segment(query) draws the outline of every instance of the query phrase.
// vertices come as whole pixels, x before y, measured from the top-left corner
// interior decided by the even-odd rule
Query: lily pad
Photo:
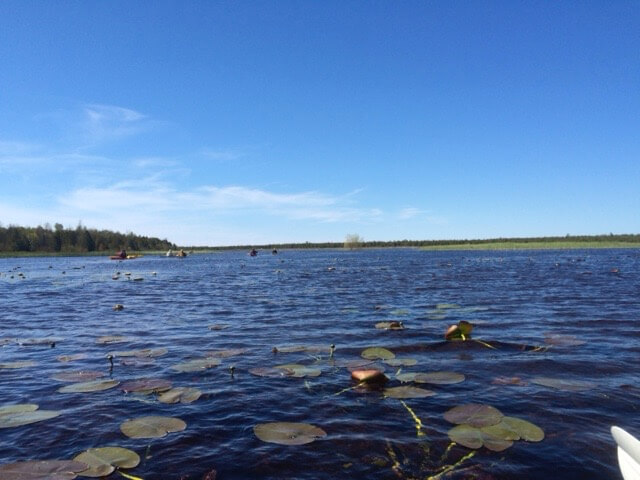
[[[480,429],[467,424],[460,424],[448,431],[448,435],[452,441],[469,448],[478,449],[484,446],[488,449],[497,452],[503,451],[513,445],[513,441],[496,438]]]
[[[223,358],[227,358],[239,355],[246,353],[247,349],[245,348],[236,348],[234,349],[226,349],[214,350],[206,352],[206,357]]]
[[[13,404],[9,405],[0,406],[0,416],[8,414],[13,414],[17,413],[30,412],[37,410],[39,408],[37,404]]]
[[[155,378],[144,378],[125,382],[121,386],[121,390],[126,393],[134,392],[142,394],[148,394],[162,392],[171,389],[172,383],[171,381],[165,379]]]
[[[389,365],[395,367],[406,366],[413,366],[417,364],[419,362],[415,359],[411,358],[394,358],[386,360],[383,362]]]
[[[440,303],[436,305],[436,309],[439,310],[459,309],[460,305],[459,304],[451,303]]]
[[[500,422],[504,415],[497,409],[489,405],[481,404],[465,404],[453,408],[444,413],[444,418],[448,421],[457,424],[467,424],[473,427],[479,428],[494,425]]]
[[[10,428],[35,423],[57,417],[62,413],[60,411],[40,410],[22,410],[24,411],[7,412],[0,415],[0,428]]]
[[[443,385],[448,384],[455,384],[463,382],[466,378],[465,375],[459,373],[447,371],[436,371],[438,372],[420,373],[416,373],[413,380],[417,383],[439,384]]]
[[[310,377],[316,377],[321,375],[321,370],[316,368],[309,367],[304,365],[296,364],[287,364],[285,365],[276,366],[275,368],[279,369],[283,369],[291,372],[288,376],[299,377],[297,378]]]
[[[109,352],[108,355],[112,355],[114,357],[150,357],[152,358],[159,357],[164,355],[169,351],[165,348],[157,348],[153,349],[146,349],[123,351],[119,351]]]
[[[411,382],[413,382],[418,372],[404,372],[406,373],[401,373],[396,375],[396,379],[404,383]]]
[[[150,357],[125,357],[119,360],[119,364],[125,366],[131,366],[142,367],[152,365],[156,363],[155,359]]]
[[[140,463],[140,457],[133,451],[125,448],[117,447],[102,447],[98,448],[93,448],[81,453],[74,458],[74,461],[81,462],[87,465],[89,468],[80,472],[79,475],[86,477],[100,477],[107,476],[113,472],[117,467],[126,468],[134,468]]]
[[[370,347],[361,352],[361,357],[370,360],[374,360],[378,359],[387,360],[395,358],[395,354],[389,350],[385,348],[379,347]]]
[[[211,330],[216,331],[222,330],[228,328],[229,325],[225,324],[214,324],[207,327]]]
[[[275,422],[260,424],[254,426],[254,432],[257,438],[264,442],[286,445],[300,445],[310,443],[327,435],[325,431],[320,428],[313,425],[303,423],[281,422]]]
[[[203,371],[219,365],[221,364],[221,360],[217,358],[210,358],[197,359],[184,362],[180,363],[172,366],[171,369],[178,372],[192,372]]]
[[[282,368],[268,367],[259,367],[255,368],[249,369],[249,373],[256,376],[274,378],[280,378],[292,375],[293,372]]]
[[[62,387],[57,391],[60,393],[90,393],[94,392],[107,390],[117,386],[120,382],[116,380],[95,380],[93,381],[83,382],[79,383],[75,383]]]
[[[558,390],[575,392],[591,390],[596,388],[596,384],[591,382],[578,380],[562,379],[546,377],[536,377],[531,380],[532,383],[553,388]]]
[[[17,339],[16,342],[23,346],[33,346],[44,345],[49,346],[56,343],[61,342],[63,339],[59,337],[45,337],[41,338],[33,338]]]
[[[172,417],[154,416],[145,416],[124,422],[120,427],[121,431],[129,438],[160,438],[165,436],[169,433],[181,431],[186,428],[186,423],[181,419]]]
[[[61,355],[57,357],[57,360],[64,363],[70,362],[82,359],[87,358],[87,355],[83,353],[78,353],[80,354],[65,355]]]
[[[0,465],[0,479],[23,480],[72,480],[76,478],[78,473],[86,469],[87,465],[81,462],[64,460],[38,460],[34,461],[26,461]]]
[[[158,397],[158,401],[171,404],[178,403],[191,403],[199,399],[202,394],[201,390],[196,388],[184,387],[176,387],[162,393]]]
[[[339,359],[335,362],[336,366],[343,367],[347,368],[350,371],[358,370],[362,369],[373,368],[375,364],[375,360],[358,359],[354,360]]]
[[[537,442],[544,440],[544,431],[539,427],[532,423],[522,419],[514,417],[504,416],[498,424],[481,429],[495,437],[504,439],[515,440],[521,439],[526,441]]]
[[[131,341],[131,339],[127,337],[123,336],[113,335],[109,335],[107,336],[102,336],[97,339],[96,338],[96,343],[101,344],[108,344],[125,343]]]
[[[386,397],[397,398],[401,399],[404,398],[424,398],[429,397],[435,395],[435,392],[417,387],[409,386],[398,386],[385,389],[383,393]]]
[[[383,322],[379,322],[375,324],[375,328],[377,329],[392,330],[402,330],[405,328],[402,322],[398,321],[387,321]]]
[[[59,381],[68,382],[84,382],[91,381],[104,376],[104,372],[94,371],[72,371],[70,372],[63,372],[53,375],[52,379]]]
[[[17,361],[15,362],[8,362],[0,363],[0,369],[15,369],[31,367],[36,365],[37,363],[34,361]]]
[[[330,347],[321,345],[307,345],[309,346],[301,345],[285,345],[280,347],[275,347],[276,353],[297,353],[301,352],[313,354],[328,353],[330,352]]]

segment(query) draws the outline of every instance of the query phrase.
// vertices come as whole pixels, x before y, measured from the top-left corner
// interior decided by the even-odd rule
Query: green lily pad
[[[395,354],[389,350],[385,348],[379,347],[370,347],[361,352],[361,357],[365,359],[372,360],[380,359],[384,360],[388,360],[394,358],[395,358]]]
[[[429,397],[435,395],[435,392],[417,387],[409,386],[399,386],[395,387],[387,388],[382,392],[387,397],[402,399],[405,398],[422,398]]]
[[[103,372],[95,371],[72,371],[70,372],[63,372],[53,375],[52,379],[59,381],[70,382],[85,382],[94,380],[105,375]]]
[[[21,410],[23,411],[7,412],[0,415],[0,428],[10,428],[35,423],[57,417],[62,413],[60,411],[40,410]]]
[[[155,378],[144,378],[125,382],[121,386],[121,390],[126,393],[134,392],[142,394],[148,394],[162,392],[171,389],[172,383],[171,381],[165,379]]]
[[[436,371],[438,372],[420,373],[416,373],[413,380],[417,383],[439,384],[443,385],[448,384],[455,384],[463,382],[466,378],[465,375],[459,373],[446,371]]]
[[[34,361],[17,361],[15,362],[8,362],[0,363],[0,369],[15,369],[31,367],[36,365],[37,363]]]
[[[304,365],[296,364],[288,364],[284,365],[277,366],[274,368],[280,369],[284,369],[285,371],[292,372],[287,376],[299,377],[297,378],[310,377],[316,377],[321,375],[321,370],[316,368],[309,367]]]
[[[562,379],[546,377],[535,377],[530,382],[540,385],[549,387],[563,391],[577,392],[595,389],[597,385],[591,382],[578,380]]]
[[[8,414],[22,413],[27,412],[31,412],[36,410],[39,408],[37,404],[12,404],[8,405],[0,406],[0,416]]]
[[[203,371],[219,365],[221,364],[221,360],[217,358],[208,357],[210,358],[205,358],[192,360],[185,362],[180,363],[172,366],[171,369],[178,372],[192,372]]]
[[[120,382],[116,380],[95,380],[93,381],[83,382],[79,383],[75,383],[62,387],[57,391],[60,393],[90,393],[94,392],[107,390],[117,386]]]
[[[181,431],[186,428],[186,423],[181,419],[172,417],[154,416],[145,416],[124,422],[120,427],[121,431],[129,438],[160,438],[165,436],[169,433]]]
[[[488,405],[480,404],[465,404],[453,408],[444,413],[444,418],[448,421],[457,424],[467,424],[473,427],[479,428],[494,425],[500,422],[504,415],[496,408]]]
[[[404,383],[411,382],[413,382],[418,372],[404,372],[406,373],[401,373],[396,375],[396,379]]]
[[[199,389],[195,388],[185,387],[176,387],[162,393],[158,397],[158,401],[171,404],[176,403],[191,403],[199,399],[202,393]]]
[[[497,452],[503,451],[513,445],[513,441],[496,438],[480,429],[467,424],[460,424],[448,431],[448,435],[452,441],[469,448],[478,449],[484,446],[488,449]]]
[[[36,461],[26,461],[0,465],[0,479],[23,480],[72,480],[76,478],[78,473],[86,469],[87,465],[81,462],[64,460],[40,460]]]
[[[491,426],[482,428],[482,430],[497,438],[513,440],[517,440],[521,439],[526,441],[537,442],[544,440],[544,431],[539,427],[532,423],[522,419],[513,417],[504,416],[498,424]]]
[[[309,424],[301,423],[279,422],[259,424],[254,427],[254,432],[257,438],[264,442],[286,445],[300,445],[310,443],[327,435],[325,431],[318,427]]]
[[[127,468],[134,468],[140,463],[140,457],[133,451],[125,448],[117,447],[101,447],[99,448],[93,448],[81,453],[74,458],[74,461],[85,463],[89,468],[80,472],[79,475],[86,477],[100,477],[107,476],[115,471],[116,467]]]
[[[395,309],[389,312],[389,313],[394,316],[405,316],[409,315],[410,312],[408,310],[404,309]]]
[[[384,363],[394,367],[407,366],[413,366],[417,364],[419,362],[415,359],[411,358],[394,358],[390,359],[384,360]]]

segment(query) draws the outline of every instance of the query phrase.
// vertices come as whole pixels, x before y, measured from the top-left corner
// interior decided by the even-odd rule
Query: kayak
[[[112,256],[110,256],[110,259],[113,260],[126,260],[135,259],[140,257],[143,255],[128,255],[125,257],[124,258],[116,255]]]
[[[640,480],[640,441],[624,430],[615,426],[611,426],[611,433],[618,446],[617,452],[619,466],[624,480]]]

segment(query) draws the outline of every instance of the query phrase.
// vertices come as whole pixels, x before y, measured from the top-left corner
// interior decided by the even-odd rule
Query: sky
[[[76,225],[165,238],[184,247],[304,242],[342,242],[349,233],[370,241],[460,239],[625,233],[640,233],[640,1],[365,0],[191,1],[1,0],[0,5],[0,222],[3,226]]]

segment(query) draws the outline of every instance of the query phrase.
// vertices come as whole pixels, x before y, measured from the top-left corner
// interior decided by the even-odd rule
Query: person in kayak
[[[119,253],[118,251],[118,255],[121,259],[125,259],[127,258],[127,254],[125,249],[122,249]]]

